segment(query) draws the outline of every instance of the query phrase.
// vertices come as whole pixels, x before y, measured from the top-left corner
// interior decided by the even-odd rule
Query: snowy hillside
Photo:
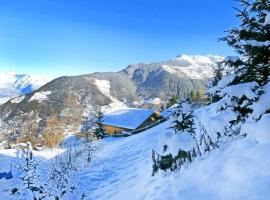
[[[10,72],[4,72],[0,73],[0,104],[4,103],[10,99],[18,96],[23,94],[27,94],[37,89],[51,80],[50,78],[44,76],[38,75],[18,74],[14,72],[8,71]]]
[[[95,84],[102,94],[103,94],[111,100],[111,103],[109,105],[103,106],[102,107],[102,111],[105,112],[109,110],[116,109],[116,110],[118,109],[127,107],[124,102],[122,102],[117,99],[111,95],[111,85],[110,81],[106,80],[94,79],[94,82]]]
[[[224,97],[215,103],[192,110],[192,105],[186,104],[182,107],[174,107],[169,110],[181,113],[191,112],[194,116],[195,137],[188,131],[178,131],[176,134],[174,129],[168,129],[178,120],[185,120],[174,115],[167,121],[153,128],[139,134],[125,138],[115,138],[109,137],[95,143],[96,152],[90,165],[85,167],[79,156],[74,159],[79,159],[78,168],[72,175],[71,182],[75,184],[76,189],[63,195],[63,199],[93,199],[97,200],[112,199],[118,200],[125,199],[144,199],[148,200],[161,199],[167,200],[187,199],[208,199],[212,200],[219,199],[269,199],[270,193],[269,187],[270,183],[270,136],[269,132],[270,126],[269,102],[270,96],[269,83],[262,87],[253,82],[249,83],[221,87],[214,91]],[[152,149],[162,154],[164,145],[168,145],[168,151],[176,156],[179,149],[187,151],[196,146],[196,140],[202,136],[207,139],[206,143],[198,143],[201,155],[192,157],[192,162],[187,162],[174,172],[160,170],[152,177],[153,164],[152,157]],[[65,145],[62,149],[48,150],[33,153],[39,161],[39,184],[44,184],[48,179],[48,173],[51,169],[49,164],[59,153],[69,150]],[[10,180],[0,179],[0,197],[7,199],[17,199],[17,195],[10,195],[9,189],[15,186],[20,187],[20,180],[21,172],[13,167],[12,172],[14,177]],[[0,172],[7,172],[11,169],[9,163],[14,163],[19,161],[22,155],[20,150],[0,150],[0,157],[1,164]],[[247,106],[253,109],[245,120],[234,125],[230,124],[241,114],[234,109]],[[83,144],[70,135],[64,142],[83,149]],[[207,141],[212,141],[215,146],[209,145],[209,151],[206,147]],[[244,101],[238,101],[243,96],[248,98]],[[24,197],[31,199],[28,192]]]

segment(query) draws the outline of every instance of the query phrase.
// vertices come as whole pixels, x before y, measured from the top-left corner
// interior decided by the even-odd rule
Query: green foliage
[[[216,86],[221,79],[222,79],[224,68],[223,62],[221,62],[217,64],[218,65],[214,67],[214,76],[212,82],[212,86]]]
[[[247,0],[237,0],[240,2],[241,8],[239,9],[236,8],[237,12],[236,16],[240,19],[240,23],[239,27],[234,28],[228,31],[228,35],[220,40],[226,41],[228,45],[232,47],[245,59],[231,60],[225,62],[230,66],[232,66],[236,69],[237,75],[233,83],[234,84],[245,82],[249,82],[254,81],[258,82],[260,85],[264,85],[268,80],[270,73],[270,51],[269,44],[265,43],[270,40],[270,25],[264,23],[266,15],[270,10],[270,0],[256,0],[251,2]]]
[[[161,155],[154,151],[152,153],[153,167],[153,171],[152,175],[154,176],[157,172],[160,168],[160,170],[164,170],[166,173],[169,169],[169,171],[173,171],[179,168],[183,165],[187,163],[191,163],[193,158],[197,157],[197,150],[193,149],[190,151],[185,151],[181,149],[179,149],[178,153],[175,157],[170,153],[163,155]],[[182,131],[185,131],[194,136],[195,132],[195,128],[194,124],[193,113],[191,109],[191,105],[189,101],[184,100],[180,102],[179,102],[176,107],[176,111],[173,115],[174,119],[172,128],[175,130],[175,134],[181,134]],[[163,148],[163,153],[167,152],[168,147],[166,144]]]
[[[181,168],[182,166],[186,164],[191,163],[194,158],[197,157],[197,154],[195,149],[193,149],[189,151],[185,151],[180,149],[178,152],[179,153],[175,156],[171,155],[173,154],[161,155],[154,151],[152,151],[153,168],[152,175],[153,176],[157,173],[159,169],[164,171],[166,172],[170,171],[172,172],[176,170]]]
[[[106,132],[105,128],[103,124],[104,120],[103,119],[104,116],[103,113],[99,110],[98,109],[97,116],[96,115],[97,119],[95,123],[94,132],[97,138],[100,139],[104,138],[106,134]]]
[[[168,108],[176,104],[178,100],[178,97],[176,96],[172,96],[169,100],[166,106]]]
[[[177,131],[175,132],[182,131],[186,131],[190,133],[194,133],[195,127],[194,129],[194,125],[193,114],[191,113],[181,113],[177,114],[179,116],[177,117],[181,117],[182,120],[181,121],[177,120],[176,119],[174,129]]]
[[[244,96],[239,99],[240,98],[235,97],[231,100],[235,102],[235,106],[233,107],[233,111],[236,113],[238,113],[237,118],[234,120],[230,121],[231,126],[235,125],[241,122],[245,122],[246,119],[250,113],[252,113],[253,110],[249,107],[252,103],[252,100],[248,99],[244,94]]]
[[[190,108],[187,110],[184,109],[188,109],[183,107],[187,106],[185,107],[191,107],[191,105],[189,101],[183,100],[176,106],[176,110],[177,110],[173,115],[174,119],[173,123],[173,127],[170,128],[173,128],[175,131],[175,133],[183,131],[186,131],[191,134],[194,134],[195,130],[194,124],[193,113]]]

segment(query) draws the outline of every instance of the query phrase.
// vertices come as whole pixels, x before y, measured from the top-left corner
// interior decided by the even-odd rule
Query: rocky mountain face
[[[125,69],[118,72],[96,73],[78,76],[62,77],[55,79],[29,94],[23,95],[12,99],[0,106],[0,119],[1,131],[7,133],[7,131],[19,133],[23,124],[35,124],[37,134],[41,134],[48,129],[49,121],[51,118],[57,119],[58,125],[63,132],[77,132],[84,116],[88,116],[96,106],[100,106],[105,109],[113,109],[118,107],[129,106],[143,107],[147,104],[158,104],[166,101],[173,95],[177,93],[182,96],[191,91],[203,87],[207,80],[213,73],[213,67],[224,58],[217,56],[192,56],[182,55],[175,59],[164,62],[156,63],[130,65]]]
[[[171,60],[158,63],[142,64],[131,65],[119,73],[125,74],[129,77],[137,88],[136,92],[137,96],[141,97],[145,100],[150,99],[159,98],[164,101],[168,100],[171,96],[176,94],[178,92],[180,97],[184,96],[191,91],[205,86],[205,82],[209,77],[213,76],[213,68],[217,62],[223,61],[223,57],[217,56],[195,56],[181,55],[176,58]]]
[[[43,76],[39,75],[19,74],[14,73],[16,72],[8,71],[10,72],[6,72],[0,73],[0,105],[6,102],[10,99],[21,95],[31,93],[32,91],[37,89],[43,85],[51,80],[50,78]]]

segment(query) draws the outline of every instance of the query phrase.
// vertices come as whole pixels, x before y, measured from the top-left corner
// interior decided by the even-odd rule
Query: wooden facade
[[[107,134],[112,135],[119,133],[123,131],[127,131],[127,132],[132,130],[130,129],[128,129],[120,127],[109,125],[104,124],[105,128]]]

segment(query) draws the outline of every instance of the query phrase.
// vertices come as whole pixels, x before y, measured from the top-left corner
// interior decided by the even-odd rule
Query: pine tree
[[[194,123],[193,114],[191,107],[191,103],[187,100],[182,100],[184,101],[179,102],[176,108],[176,112],[173,115],[174,119],[172,128],[175,130],[175,133],[183,131],[185,131],[193,135],[195,131]]]
[[[172,96],[168,101],[166,107],[168,108],[176,104],[178,99],[177,96]]]
[[[241,7],[240,9],[236,8],[237,12],[238,12],[236,16],[240,19],[240,26],[232,29],[228,31],[228,35],[220,40],[226,41],[228,45],[232,47],[241,55],[242,59],[234,60],[230,60],[226,62],[229,66],[233,66],[236,70],[236,77],[233,83],[235,84],[243,82],[257,81],[260,85],[264,85],[268,81],[270,73],[270,23],[266,19],[269,14],[270,10],[270,0],[256,0],[252,1],[246,0],[239,0]]]
[[[96,115],[97,121],[96,119],[95,125],[94,132],[97,138],[100,139],[104,138],[106,134],[106,132],[105,128],[103,124],[104,120],[103,119],[104,115],[99,108]]]
[[[221,79],[222,79],[224,68],[224,64],[221,62],[217,64],[214,68],[214,76],[212,82],[212,86],[216,86]]]

